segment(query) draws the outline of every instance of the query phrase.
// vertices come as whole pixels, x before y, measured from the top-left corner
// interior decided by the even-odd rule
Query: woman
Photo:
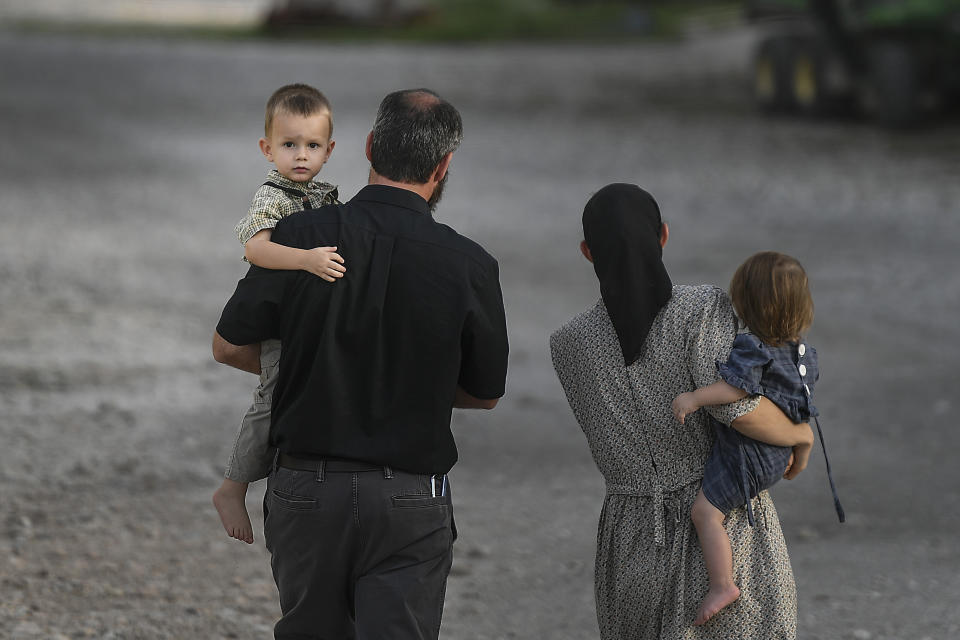
[[[612,184],[595,193],[584,209],[582,253],[593,264],[600,283],[601,301],[574,318],[550,336],[553,363],[574,414],[583,429],[607,489],[599,526],[595,574],[595,591],[601,639],[621,639],[738,638],[747,640],[792,639],[796,637],[796,595],[793,576],[776,511],[766,491],[753,503],[758,525],[750,528],[744,508],[733,510],[725,524],[732,545],[735,578],[742,592],[739,599],[700,627],[691,626],[709,582],[690,514],[713,438],[702,411],[691,415],[682,426],[672,415],[671,402],[678,394],[717,381],[716,359],[726,359],[738,327],[730,301],[721,289],[711,286],[673,286],[660,257],[670,233],[652,196],[635,185]],[[754,396],[730,405],[707,408],[715,418],[756,439],[784,446],[810,446],[813,437],[808,425],[795,425],[768,401]],[[801,469],[790,469],[791,478]]]

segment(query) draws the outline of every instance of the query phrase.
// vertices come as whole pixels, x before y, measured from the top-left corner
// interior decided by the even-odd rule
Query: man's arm
[[[259,375],[261,371],[260,364],[260,342],[247,345],[234,345],[222,337],[219,333],[215,331],[212,346],[213,356],[216,361],[244,371]]]
[[[489,399],[485,399],[477,398],[469,394],[458,385],[456,391],[453,407],[463,409],[493,409],[498,403],[499,398]]]

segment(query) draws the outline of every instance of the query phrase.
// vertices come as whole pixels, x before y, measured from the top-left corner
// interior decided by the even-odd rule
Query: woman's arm
[[[245,244],[245,256],[248,261],[262,268],[282,270],[303,270],[314,274],[330,282],[334,282],[336,278],[342,277],[346,269],[343,264],[344,260],[336,251],[337,247],[319,247],[312,249],[300,249],[271,242],[272,229],[262,229],[252,236]]]
[[[762,396],[756,409],[733,420],[730,426],[742,434],[756,440],[777,446],[793,447],[793,459],[783,476],[787,479],[794,479],[807,465],[814,439],[812,431],[808,423],[793,423],[776,405]]]
[[[790,447],[813,443],[813,434],[808,423],[793,423],[773,402],[761,396],[758,406],[753,410],[733,420],[731,426],[742,434],[759,441],[776,446],[786,446]]]

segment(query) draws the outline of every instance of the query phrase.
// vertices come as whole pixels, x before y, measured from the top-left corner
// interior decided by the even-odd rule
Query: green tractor
[[[960,0],[749,0],[747,16],[764,30],[754,54],[754,97],[764,111],[827,115],[863,111],[885,126],[906,127],[918,124],[934,114],[956,108],[960,95]]]

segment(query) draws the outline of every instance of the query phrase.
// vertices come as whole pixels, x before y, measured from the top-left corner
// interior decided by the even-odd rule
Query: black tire
[[[813,38],[798,40],[795,45],[791,62],[791,89],[797,109],[800,113],[810,116],[833,116],[850,115],[855,105],[855,92],[850,70],[839,54],[829,47],[824,40]]]
[[[877,122],[883,126],[893,128],[907,128],[920,124],[922,113],[920,103],[921,85],[920,70],[917,57],[907,43],[890,41],[875,44],[870,48],[868,61],[869,65],[864,98],[865,106]]]
[[[794,42],[792,38],[781,36],[771,36],[761,42],[754,53],[753,62],[753,93],[756,104],[762,111],[770,113],[786,113],[794,111],[796,106],[791,87],[791,64]]]

